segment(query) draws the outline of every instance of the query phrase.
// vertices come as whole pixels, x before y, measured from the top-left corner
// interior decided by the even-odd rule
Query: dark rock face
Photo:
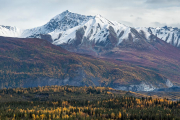
[[[11,29],[13,27],[9,26],[0,25],[2,27],[6,28],[7,29]]]
[[[129,33],[128,39],[124,40],[122,40],[124,41],[120,43],[118,47],[121,48],[131,48],[139,50],[148,50],[149,48],[149,44],[146,39],[144,34],[141,30],[140,33],[135,29],[133,28],[131,28],[131,33]]]
[[[50,42],[53,42],[51,35],[45,34],[46,35],[40,34],[41,38],[42,39],[46,40]]]
[[[47,34],[36,34],[32,36],[27,37],[30,38],[40,38],[48,41],[52,43],[53,41],[51,35]]]
[[[148,31],[151,35],[152,33],[152,32],[151,28],[148,28]]]
[[[169,43],[175,46],[175,44],[174,33],[172,35],[172,41]]]
[[[81,44],[83,39],[84,34],[85,32],[83,28],[81,28],[77,30],[76,33],[76,37],[74,43],[75,46],[77,46]]]
[[[53,40],[55,41],[61,38],[62,34],[60,33],[57,39]]]
[[[117,44],[119,39],[118,39],[117,35],[112,26],[109,26],[109,34],[106,41],[107,42],[106,47],[107,49],[111,49],[114,48]]]
[[[121,31],[121,32],[118,37],[119,38],[123,36],[124,32],[125,31]]]
[[[146,40],[145,36],[141,35],[140,33],[144,33],[141,31],[140,32],[139,34],[138,31],[136,29],[132,28],[131,27],[131,31],[135,36],[135,37],[140,39],[142,41],[146,41]]]

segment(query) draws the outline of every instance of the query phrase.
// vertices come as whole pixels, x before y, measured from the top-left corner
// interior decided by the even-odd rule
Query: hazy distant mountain
[[[21,37],[23,30],[21,30],[16,27],[6,26],[0,25],[0,36],[11,37]]]

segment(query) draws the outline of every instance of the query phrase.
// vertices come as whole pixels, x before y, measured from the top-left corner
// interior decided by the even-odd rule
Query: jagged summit
[[[50,20],[50,23],[52,21],[56,21],[57,22],[62,20],[63,19],[76,19],[81,20],[86,19],[90,17],[91,17],[93,16],[88,16],[82,15],[75,13],[70,12],[70,11],[67,10],[63,12],[62,13],[57,15]],[[81,21],[80,20],[80,22],[81,22]]]
[[[59,21],[69,14],[69,11],[67,10],[63,12],[62,13],[57,15],[50,20],[51,21]]]
[[[50,20],[49,22],[44,25],[43,26],[31,29],[25,30],[22,36],[25,37],[36,37],[40,38],[39,34],[47,34],[53,32],[58,32],[65,31],[72,28],[77,26],[83,23],[91,18],[93,16],[87,16],[74,13],[70,12],[67,10],[61,13],[62,14],[57,15]]]

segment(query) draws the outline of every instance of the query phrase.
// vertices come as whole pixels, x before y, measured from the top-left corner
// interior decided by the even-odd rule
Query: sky
[[[49,21],[50,19],[66,10],[76,13],[84,15],[90,15],[94,16],[98,14],[112,21],[116,21],[131,27],[160,27],[167,26],[176,27],[180,28],[180,0],[0,0],[0,25],[15,26],[22,29],[26,29],[36,27],[43,25]]]

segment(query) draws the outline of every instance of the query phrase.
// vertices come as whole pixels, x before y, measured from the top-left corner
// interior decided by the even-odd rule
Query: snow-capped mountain
[[[72,28],[77,26],[88,20],[90,20],[88,19],[92,17],[91,16],[87,16],[78,14],[72,13],[67,10],[62,13],[58,15],[53,18],[46,24],[42,26],[36,28],[30,29],[25,30],[22,34],[22,37],[35,37],[40,34],[47,34],[52,32],[54,33],[58,33],[62,31],[65,31]]]
[[[15,27],[0,26],[0,36],[12,37],[27,38],[38,38],[45,39],[51,42],[52,44],[60,46],[64,48],[69,51],[91,55],[106,59],[107,60],[112,61],[118,64],[123,64],[118,61],[122,61],[126,63],[136,65],[159,73],[164,75],[168,79],[174,83],[179,84],[180,72],[180,68],[179,64],[180,58],[179,49],[175,47],[180,47],[180,30],[177,28],[164,27],[160,28],[151,28],[141,27],[133,28],[114,21],[110,21],[100,15],[92,16],[86,16],[66,11],[51,19],[49,22],[42,26],[30,29],[22,30]],[[142,83],[138,85],[133,84],[133,86],[126,89],[130,89],[134,87],[139,89],[145,86],[149,89],[155,89],[150,85],[152,81],[148,83]],[[168,88],[173,85],[168,82],[164,82]],[[142,75],[146,76],[146,72]],[[159,75],[156,76],[158,80]],[[163,86],[159,86],[160,88]]]
[[[173,46],[180,47],[180,29],[176,28],[168,27],[167,26],[160,28],[161,27],[157,28],[148,28],[148,32],[155,35],[159,38],[167,42],[168,43],[172,44]]]
[[[174,46],[179,47],[180,47],[180,29],[176,28],[169,27],[165,26],[166,27],[159,27],[155,28],[149,27],[150,28],[142,27],[137,27],[136,30],[146,32],[146,33],[149,32],[147,33],[152,34],[163,40],[168,43]]]
[[[136,42],[143,39],[143,41],[149,42],[156,39],[155,37],[152,37],[152,35],[157,37],[177,47],[180,47],[180,30],[177,28],[164,27],[160,28],[150,28],[152,27],[147,28],[143,27],[139,28],[132,28],[117,22],[111,21],[108,20],[100,15],[92,16],[87,16],[74,13],[70,12],[67,10],[62,13],[58,15],[53,18],[46,24],[42,26],[31,29],[21,30],[15,27],[1,26],[0,27],[0,36],[17,37],[24,38],[28,37],[29,38],[39,38],[46,39],[56,45],[60,45],[65,44],[71,45],[75,44],[75,46],[81,46],[85,44],[93,44],[99,47],[100,46],[109,47],[118,46],[125,42],[131,41]]]
[[[116,34],[120,38],[118,42],[120,43],[122,40],[128,38],[128,35],[130,31],[130,27],[128,27],[122,24],[116,22],[112,22],[104,18],[100,15],[95,15],[97,16],[92,17],[87,21],[80,25],[73,28],[69,29],[65,31],[60,32],[61,36],[61,37],[55,35],[54,33],[48,33],[54,37],[51,37],[55,40],[53,43],[53,44],[58,45],[65,43],[70,43],[74,42],[75,38],[77,41],[77,39],[81,41],[82,42],[86,40],[89,40],[89,42],[97,43],[104,42],[107,40],[108,36],[112,33],[112,34]],[[122,31],[126,31],[123,33],[122,35]],[[79,37],[81,38],[78,38]]]

